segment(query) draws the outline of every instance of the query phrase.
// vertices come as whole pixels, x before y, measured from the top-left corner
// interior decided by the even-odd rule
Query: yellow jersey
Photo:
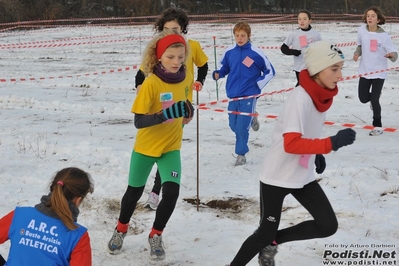
[[[157,113],[168,107],[174,103],[180,101],[185,101],[192,90],[193,77],[190,71],[186,71],[186,78],[181,82],[172,84],[163,82],[159,77],[154,74],[149,75],[144,81],[139,92],[136,97],[131,110],[132,113],[141,114],[152,114]],[[158,157],[167,152],[175,150],[180,150],[182,138],[182,118],[178,118],[176,119],[170,119],[160,124],[144,128],[140,128],[138,131],[134,147],[134,151],[149,156]]]

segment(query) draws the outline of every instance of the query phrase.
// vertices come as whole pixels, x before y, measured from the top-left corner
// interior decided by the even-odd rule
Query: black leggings
[[[230,266],[241,266],[245,265],[249,262],[266,246],[271,244],[274,240],[279,244],[292,241],[326,237],[333,235],[337,231],[338,225],[337,219],[330,203],[319,184],[315,180],[300,189],[290,189],[273,186],[260,183],[260,199],[261,215],[260,224],[256,231],[245,240]],[[281,217],[281,213],[284,199],[290,193],[313,216],[313,220],[305,221],[291,227],[280,230],[278,230]]]
[[[152,190],[152,192],[156,193],[158,195],[160,194],[161,186],[161,180],[159,171],[157,168],[156,174],[154,180],[154,184]]]
[[[380,97],[385,79],[368,79],[361,77],[358,84],[358,96],[361,103],[368,103],[370,100],[373,111],[373,126],[382,127],[381,116],[381,106],[379,102]]]
[[[179,184],[172,182],[165,182],[162,186],[163,191],[162,198],[156,211],[155,219],[153,225],[154,229],[162,231],[165,227],[173,212],[175,208],[177,200],[179,196],[179,191],[180,187]],[[136,207],[138,201],[142,195],[144,190],[144,186],[139,188],[128,186],[126,191],[122,199],[121,204],[121,208],[119,217],[119,221],[124,224],[129,223],[131,217]]]
[[[299,84],[299,78],[300,72],[296,71],[294,71],[296,75],[297,82],[295,86],[296,88]]]

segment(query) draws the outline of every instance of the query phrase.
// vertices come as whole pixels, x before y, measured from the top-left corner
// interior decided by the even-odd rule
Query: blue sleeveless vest
[[[64,225],[60,219],[50,217],[40,212],[33,207],[16,207],[9,233],[9,238],[11,242],[9,255],[6,266],[24,266],[33,265],[60,266],[62,265],[69,266],[70,255],[82,236],[88,229],[76,223],[79,227],[74,230],[70,230]]]

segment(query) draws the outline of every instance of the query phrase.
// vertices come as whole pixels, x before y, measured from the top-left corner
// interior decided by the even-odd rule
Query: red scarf
[[[324,112],[328,110],[331,106],[333,102],[333,97],[338,94],[338,89],[337,85],[334,89],[328,89],[320,86],[315,80],[310,77],[308,70],[305,69],[300,72],[299,79],[300,84],[310,96],[316,108],[320,112]]]

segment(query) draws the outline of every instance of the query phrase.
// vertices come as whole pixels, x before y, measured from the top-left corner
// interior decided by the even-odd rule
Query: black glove
[[[6,261],[5,260],[2,256],[1,254],[0,256],[0,266],[1,266],[5,265]]]
[[[317,174],[322,174],[324,171],[326,167],[326,162],[325,157],[321,154],[316,154],[315,160],[315,164],[316,168],[315,169]]]
[[[299,56],[301,54],[301,50],[298,50],[292,49],[292,54],[295,56]]]
[[[175,103],[169,107],[163,110],[163,114],[166,119],[180,118],[181,117],[190,118],[192,117],[194,112],[194,108],[188,99],[185,101],[180,101]]]
[[[334,136],[332,136],[330,137],[332,145],[332,150],[336,151],[340,148],[351,144],[355,141],[356,137],[356,133],[353,129],[349,128],[348,128],[338,131],[338,133]]]

